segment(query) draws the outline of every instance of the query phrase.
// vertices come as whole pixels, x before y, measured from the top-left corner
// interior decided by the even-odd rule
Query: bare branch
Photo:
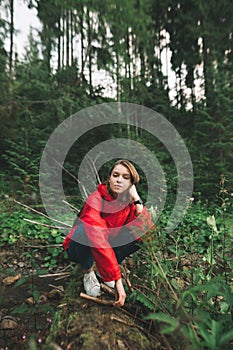
[[[42,223],[35,221],[25,218],[23,218],[23,220],[31,223],[34,224],[50,228],[58,229],[63,230],[67,228],[63,226],[64,227],[50,225],[48,224]],[[66,225],[65,222],[64,225]]]
[[[112,301],[99,298],[90,296],[86,294],[81,292],[80,294],[80,298],[81,297],[87,300],[93,301],[100,304],[105,305],[113,306],[113,303],[115,302]]]
[[[43,245],[34,245],[26,244],[23,246],[30,248],[41,249],[54,248],[58,248],[62,247],[62,244],[57,244],[45,245],[47,246]]]
[[[91,157],[87,154],[88,155],[86,155],[88,159],[91,164],[91,165],[93,168],[97,179],[99,184],[101,184],[101,180],[99,176],[98,172],[96,168],[95,163]]]
[[[56,163],[69,175],[77,182],[79,183],[82,188],[83,191],[85,196],[86,196],[87,199],[88,195],[87,192],[85,188],[78,178],[77,178],[69,171],[60,163],[54,158],[53,158]]]
[[[144,331],[143,327],[140,326],[134,323],[129,323],[129,322],[122,319],[115,315],[111,315],[110,318],[112,320],[116,321],[125,325],[129,327],[135,327],[143,331],[144,333]]]
[[[66,272],[61,272],[59,273],[55,273],[49,274],[39,275],[40,278],[47,278],[51,277],[64,276],[68,276],[72,273]]]
[[[66,204],[76,212],[78,212],[79,214],[80,210],[75,207],[68,202],[64,200],[61,201]]]
[[[38,211],[33,208],[26,205],[14,199],[14,203],[15,202],[20,205],[30,210],[31,211],[36,213],[50,220],[51,222],[51,220],[66,226],[68,227],[72,227],[72,225],[68,224],[65,223],[53,218],[51,218],[45,214]]]
[[[109,287],[103,283],[101,283],[100,286],[103,291],[111,295],[115,296],[115,294],[114,290]]]

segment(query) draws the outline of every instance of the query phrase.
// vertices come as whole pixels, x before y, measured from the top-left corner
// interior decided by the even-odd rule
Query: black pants
[[[83,270],[87,270],[91,268],[94,262],[94,258],[91,251],[90,246],[79,243],[76,239],[72,239],[70,243],[67,251],[69,259],[70,260],[78,263],[82,266]],[[115,252],[116,258],[119,264],[127,257],[131,254],[135,252],[140,249],[140,243],[130,234],[131,236],[129,240],[129,243],[122,245],[117,246],[117,242],[115,241],[112,242],[112,248]],[[82,225],[83,224],[79,224],[78,230],[79,230],[78,234],[86,234]],[[123,230],[121,234],[126,234]],[[119,242],[120,240],[118,235]],[[129,235],[129,230],[128,233]]]

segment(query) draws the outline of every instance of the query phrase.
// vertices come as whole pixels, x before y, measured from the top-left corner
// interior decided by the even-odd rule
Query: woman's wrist
[[[142,205],[143,205],[143,203],[141,199],[139,197],[139,199],[134,201],[133,203],[136,205],[139,205],[137,204]]]

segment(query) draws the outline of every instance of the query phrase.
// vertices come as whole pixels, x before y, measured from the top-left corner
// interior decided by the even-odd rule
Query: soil
[[[160,335],[154,324],[143,319],[143,307],[135,302],[127,302],[123,308],[117,309],[112,306],[99,304],[80,297],[80,293],[83,292],[82,281],[82,274],[79,268],[73,265],[61,255],[57,269],[43,271],[46,253],[46,249],[34,249],[18,244],[13,247],[5,247],[1,249],[0,258],[1,269],[0,274],[0,290],[1,294],[0,301],[0,350],[79,350],[100,350],[136,350],[167,349],[164,337]],[[104,292],[100,299],[114,302],[114,297]]]

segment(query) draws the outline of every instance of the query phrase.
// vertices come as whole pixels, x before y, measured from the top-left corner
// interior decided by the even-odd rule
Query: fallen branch
[[[63,272],[67,270],[72,267],[72,264],[70,264],[68,265],[59,271],[62,272]]]
[[[53,288],[63,293],[64,293],[64,288],[61,286],[56,286],[52,284],[49,284],[48,286]]]
[[[83,191],[85,196],[86,196],[87,199],[88,196],[87,192],[84,186],[78,178],[77,178],[69,171],[60,163],[54,158],[52,159],[69,175],[77,182],[79,183],[82,188]]]
[[[122,265],[121,267],[123,271],[122,275],[125,280],[126,283],[129,289],[129,290],[131,294],[134,290],[131,283],[129,278],[129,274],[124,266]]]
[[[129,327],[135,327],[141,330],[142,331],[144,331],[143,327],[140,326],[134,323],[129,323],[129,322],[122,319],[114,315],[111,315],[110,319],[116,321],[125,325]]]
[[[59,276],[63,276],[67,275],[67,276],[71,274],[70,272],[62,272],[58,273],[48,274],[39,275],[38,277],[42,278],[55,277]]]
[[[69,275],[65,275],[55,278],[55,281],[59,281],[67,277]]]
[[[48,224],[42,223],[32,220],[25,218],[23,218],[23,220],[31,223],[34,224],[50,228],[58,229],[62,230],[66,229],[66,227],[62,227],[50,225]]]
[[[97,180],[99,184],[101,184],[101,180],[99,176],[98,172],[96,168],[95,163],[91,157],[87,154],[87,157],[89,161],[89,164],[90,162],[92,167],[93,167]]]
[[[104,293],[105,292],[111,295],[115,296],[115,294],[114,290],[109,287],[103,283],[101,283],[100,285],[101,291],[102,289]]]
[[[24,244],[25,247],[32,248],[41,249],[54,248],[58,248],[62,247],[62,244],[58,244],[44,245],[36,245]]]
[[[50,220],[51,222],[51,220],[66,226],[68,227],[72,227],[72,225],[68,224],[65,223],[53,218],[51,218],[45,214],[41,212],[37,211],[37,210],[22,203],[17,201],[17,200],[14,199],[14,203],[15,202],[20,205],[30,210],[31,211],[36,213]]]
[[[153,340],[154,344],[152,345],[154,345],[153,349],[157,349],[161,345],[157,338],[148,333],[149,332],[142,327],[134,323],[126,321],[114,315],[111,315],[110,319],[114,321],[116,321],[125,325],[129,327],[133,327],[137,328],[141,331],[149,338],[152,340]],[[170,348],[168,349],[170,350]]]
[[[113,306],[113,303],[115,302],[108,300],[102,299],[95,297],[93,297],[81,292],[80,295],[80,297],[85,299],[88,300],[95,302],[99,304]]]
[[[64,203],[74,210],[74,211],[79,213],[81,211],[75,207],[68,202],[64,200],[61,201]]]

